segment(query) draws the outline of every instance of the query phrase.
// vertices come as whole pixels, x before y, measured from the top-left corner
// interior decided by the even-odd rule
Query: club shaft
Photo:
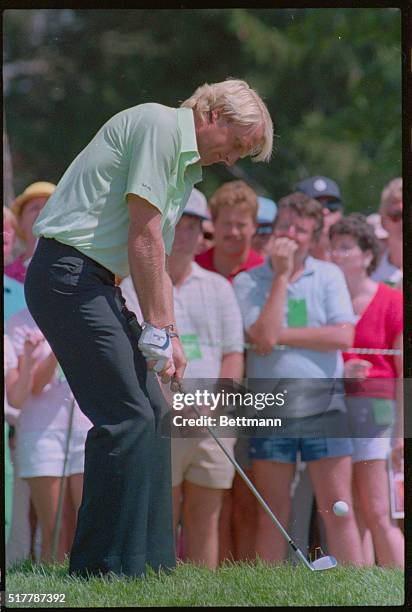
[[[292,548],[294,552],[297,556],[309,569],[313,570],[313,568],[302,552],[292,540],[287,532],[278,520],[268,505],[238,463],[230,454],[225,447],[220,441],[210,426],[206,425],[207,430],[232,464],[239,475],[248,487],[279,530]],[[201,416],[195,405],[192,405],[193,410],[199,417]]]

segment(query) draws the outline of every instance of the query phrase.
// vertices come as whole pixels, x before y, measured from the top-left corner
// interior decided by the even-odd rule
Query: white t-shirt
[[[383,254],[375,271],[372,273],[371,278],[377,282],[383,282],[393,286],[399,287],[402,280],[403,275],[401,270],[389,262],[389,253],[387,249]]]
[[[66,430],[68,426],[72,398],[69,386],[66,380],[59,376],[57,367],[52,381],[46,385],[40,395],[30,395],[20,408],[20,416],[18,422],[19,432],[37,432],[41,431]],[[17,358],[24,353],[24,344],[26,332],[30,330],[41,332],[27,309],[25,309],[12,316],[7,323],[7,333],[13,346]],[[92,424],[75,403],[72,426],[74,431],[86,431],[91,428]],[[42,360],[51,353],[51,348],[45,340],[38,360]]]
[[[243,353],[243,327],[240,309],[232,286],[226,279],[217,273],[205,270],[193,261],[191,273],[179,288],[174,287],[174,305],[177,328],[183,345],[188,362],[185,373],[185,378],[204,378],[215,379],[219,378],[223,355],[235,352]],[[132,281],[130,276],[123,280],[120,286],[128,308],[135,313],[140,323],[143,319]]]

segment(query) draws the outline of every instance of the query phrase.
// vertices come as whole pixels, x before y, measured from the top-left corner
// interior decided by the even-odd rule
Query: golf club
[[[309,561],[294,542],[278,520],[268,505],[262,497],[238,463],[230,454],[215,434],[212,428],[206,425],[207,430],[232,464],[239,475],[243,480],[257,500],[266,512],[287,541],[300,561],[311,571],[318,571],[331,569],[337,566],[337,561],[332,555],[327,555],[319,558],[313,561]],[[171,384],[171,390],[185,394],[182,386],[178,381],[173,380]],[[198,417],[202,416],[196,407],[193,403],[191,406]]]
[[[72,432],[75,401],[74,395],[70,394],[70,405],[66,440],[66,444],[63,467],[58,500],[58,505],[53,533],[52,546],[52,561],[56,563],[57,557],[58,547],[61,528],[64,495],[67,476],[66,473],[68,457]]]

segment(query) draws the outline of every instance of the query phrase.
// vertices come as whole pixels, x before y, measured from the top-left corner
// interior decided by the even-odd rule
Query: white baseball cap
[[[208,209],[206,196],[195,188],[193,188],[188,201],[184,210],[182,214],[194,216],[199,218],[202,220],[210,220],[211,218],[210,213]]]

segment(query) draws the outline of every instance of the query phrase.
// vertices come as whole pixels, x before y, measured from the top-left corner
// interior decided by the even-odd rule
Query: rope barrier
[[[403,355],[403,351],[399,349],[368,348],[359,348],[353,347],[340,352],[352,354],[373,355],[388,355],[392,356],[397,355]],[[223,346],[224,342],[217,342],[213,343],[200,340],[198,341],[183,341],[183,346],[191,347],[206,346],[210,347],[219,346]],[[276,345],[272,350],[292,350],[298,348],[285,345]],[[249,343],[244,343],[242,347],[246,350],[253,350],[256,345]],[[184,339],[184,334],[182,336]]]

